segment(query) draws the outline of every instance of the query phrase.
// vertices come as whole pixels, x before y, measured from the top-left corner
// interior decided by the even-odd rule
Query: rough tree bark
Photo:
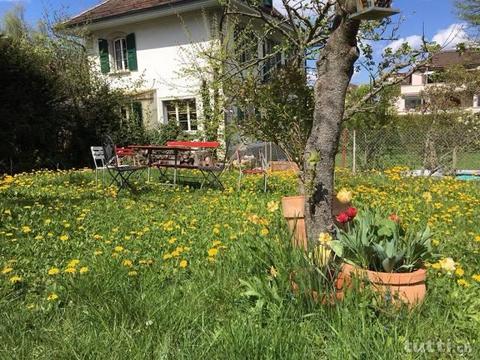
[[[308,238],[310,247],[316,243],[321,232],[333,231],[332,205],[334,188],[334,171],[335,161],[341,130],[342,121],[344,116],[346,92],[354,72],[354,65],[359,56],[359,51],[357,45],[357,37],[361,21],[349,19],[348,16],[356,10],[355,0],[339,0],[332,32],[317,61],[317,78],[315,86],[315,107],[313,127],[305,149],[305,192],[306,196],[305,209],[305,216]]]

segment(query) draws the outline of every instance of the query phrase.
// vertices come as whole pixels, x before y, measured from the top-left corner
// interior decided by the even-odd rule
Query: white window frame
[[[124,72],[129,71],[127,46],[126,37],[116,37],[112,42],[112,54],[114,66],[115,71],[120,72]],[[116,47],[116,42],[120,42],[120,49],[122,56],[121,63],[123,68],[119,68],[118,65]],[[125,56],[123,59],[123,55]],[[125,49],[124,47],[125,44]]]
[[[175,120],[179,127],[181,126],[180,121],[180,117],[179,106],[181,102],[187,102],[187,130],[182,129],[182,131],[187,131],[185,132],[193,133],[197,132],[199,128],[198,119],[197,103],[197,99],[193,97],[189,98],[173,99],[163,100],[164,116],[165,114],[166,123],[171,120],[169,118],[167,105],[171,102],[175,103]],[[196,117],[194,121],[196,128],[192,130],[192,121],[190,116],[191,114],[190,108],[192,105],[192,101],[195,108],[195,113]]]

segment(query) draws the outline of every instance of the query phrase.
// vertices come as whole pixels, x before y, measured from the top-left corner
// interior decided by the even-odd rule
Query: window
[[[263,66],[262,70],[263,80],[267,81],[271,78],[271,73],[281,65],[282,59],[282,55],[279,49],[278,50],[279,43],[273,40],[267,39],[263,45],[263,56],[266,57],[270,55],[272,56],[265,60]]]
[[[417,110],[422,106],[422,102],[423,103],[421,98],[417,96],[409,96],[405,97],[405,109],[408,110]]]
[[[114,55],[114,61],[115,67],[117,71],[123,71],[128,70],[127,49],[126,39],[124,38],[120,38],[113,41]]]
[[[143,115],[142,102],[138,101],[135,101],[128,105],[121,108],[121,112],[122,120],[123,118],[126,122],[132,121],[139,126],[143,126]]]
[[[164,101],[165,110],[168,122],[173,121],[177,122],[181,129],[185,131],[195,131],[198,129],[197,124],[197,119],[196,104],[195,99],[187,99],[183,100]]]
[[[240,63],[245,63],[254,59],[258,58],[258,40],[257,36],[253,30],[249,30],[241,27],[237,27],[234,32],[234,40],[235,52],[237,55],[237,61]]]

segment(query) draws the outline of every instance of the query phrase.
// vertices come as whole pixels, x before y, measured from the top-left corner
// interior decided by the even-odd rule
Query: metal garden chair
[[[123,189],[128,189],[133,192],[137,191],[129,181],[130,177],[135,173],[139,171],[147,169],[147,166],[143,165],[120,165],[117,158],[116,149],[115,144],[109,135],[104,137],[103,146],[105,161],[106,168],[112,178],[112,180],[109,186],[116,183],[119,189],[119,193]]]
[[[94,163],[95,169],[95,173],[96,185],[98,185],[98,172],[101,171],[102,173],[102,184],[104,184],[105,176],[105,170],[107,170],[105,162],[105,159],[103,147],[99,146],[91,146],[91,151]]]

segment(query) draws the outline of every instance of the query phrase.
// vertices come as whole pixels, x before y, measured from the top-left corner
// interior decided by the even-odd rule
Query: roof
[[[64,23],[67,27],[71,27],[88,24],[89,23],[98,22],[118,17],[122,17],[158,9],[165,7],[169,7],[196,2],[200,0],[106,0],[92,8],[72,18]],[[276,9],[264,7],[264,11],[274,16],[279,16],[280,14]]]
[[[449,66],[458,65],[462,65],[466,67],[475,67],[480,66],[480,52],[469,50],[463,52],[453,51],[445,51],[438,53],[433,56],[431,66],[435,68],[444,68]]]
[[[78,15],[73,17],[64,24],[67,26],[74,26],[109,19],[114,17],[130,15],[144,11],[153,9],[168,5],[191,2],[191,0],[106,0],[92,8]]]

